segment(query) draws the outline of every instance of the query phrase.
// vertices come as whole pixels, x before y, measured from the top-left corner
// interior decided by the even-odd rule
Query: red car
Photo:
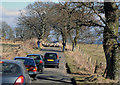
[[[35,62],[33,58],[25,57],[15,57],[14,60],[18,60],[23,62],[30,76],[31,77],[35,79],[37,74],[37,67]]]

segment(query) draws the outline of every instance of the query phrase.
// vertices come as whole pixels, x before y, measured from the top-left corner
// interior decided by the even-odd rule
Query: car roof
[[[42,55],[40,54],[27,54],[30,55]]]
[[[16,57],[13,59],[17,58],[28,59],[32,59],[34,58],[24,57]]]
[[[17,64],[21,64],[21,62],[20,61],[12,60],[1,60],[4,62],[13,63]]]
[[[46,52],[45,55],[46,53],[51,54],[56,54],[58,53],[50,52]]]
[[[16,57],[13,59],[18,59],[16,58],[21,59],[29,59],[33,60],[35,65],[36,65],[34,59],[33,58],[25,57]]]
[[[2,59],[3,63],[5,63],[3,62],[10,63],[18,65],[21,70],[20,72],[22,72],[19,74],[23,74],[24,70],[23,66],[25,65],[20,61],[14,60],[3,60]],[[16,77],[16,74],[15,75]]]

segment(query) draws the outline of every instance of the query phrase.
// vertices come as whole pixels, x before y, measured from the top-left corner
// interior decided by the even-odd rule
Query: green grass
[[[97,59],[98,63],[105,63],[106,61],[104,52],[103,47],[102,45],[88,44],[80,44],[78,45],[82,51],[83,52],[90,57],[96,61]]]
[[[95,65],[96,60],[99,65],[101,63],[105,65],[106,63],[105,54],[104,53],[103,46],[102,45],[90,44],[78,44],[78,46],[77,53],[80,54],[82,53],[86,55],[83,56],[87,56],[91,58],[91,64],[93,61]],[[84,67],[83,69],[79,69],[77,65],[76,67],[76,64],[73,59],[72,57],[74,56],[68,56],[67,51],[65,53],[66,59],[70,69],[73,73],[75,73],[81,70],[85,71]],[[81,51],[80,53],[79,49],[80,47]]]
[[[81,69],[80,67],[80,70],[72,58],[74,56],[68,56],[68,52],[66,51],[65,50],[66,61],[71,72],[72,74],[73,72],[73,77],[74,77],[77,83],[89,83],[87,82],[92,83],[94,83],[99,82],[98,77],[94,76],[93,75],[93,74],[86,73],[88,72],[84,70],[86,69]],[[103,47],[102,45],[88,44],[78,44],[77,52],[78,54],[81,53],[86,54],[83,56],[89,56],[92,60],[96,61],[97,59],[99,65],[101,63],[105,64],[106,62],[105,56],[104,52]],[[74,75],[74,73],[80,73],[78,72],[83,72],[83,74],[85,74],[84,73],[88,75],[80,75],[82,74],[77,75],[79,74],[75,75],[77,74]],[[103,82],[107,80],[103,80],[106,79],[102,77],[103,79],[102,80]]]

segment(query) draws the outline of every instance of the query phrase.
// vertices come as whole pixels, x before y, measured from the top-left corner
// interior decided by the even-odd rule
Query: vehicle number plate
[[[47,59],[47,61],[55,61],[52,59]]]

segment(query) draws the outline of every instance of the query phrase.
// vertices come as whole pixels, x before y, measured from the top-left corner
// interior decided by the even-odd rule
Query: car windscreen
[[[42,60],[41,56],[37,55],[27,55],[27,57],[33,58],[35,60]]]
[[[24,65],[28,65],[35,66],[35,63],[33,59],[29,59],[21,58],[17,58],[14,60],[18,60],[24,63]]]
[[[1,68],[0,69],[0,73],[2,73],[4,75],[16,75],[20,73],[21,73],[21,69],[20,66],[17,65],[17,64],[5,62],[4,63],[0,63]]]
[[[45,59],[57,59],[57,55],[53,53],[46,53],[45,55]]]

